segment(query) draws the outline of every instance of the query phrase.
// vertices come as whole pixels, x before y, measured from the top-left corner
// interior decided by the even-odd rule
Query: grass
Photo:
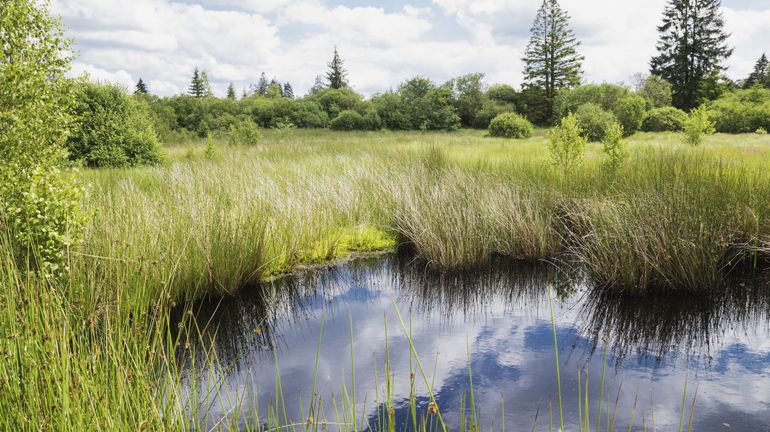
[[[353,254],[410,245],[424,261],[438,268],[454,270],[481,266],[498,254],[527,261],[548,260],[587,267],[597,286],[641,294],[652,289],[697,290],[716,286],[735,266],[760,264],[770,249],[770,185],[766,168],[770,159],[770,137],[756,135],[708,137],[703,147],[682,147],[676,134],[637,134],[628,141],[631,158],[614,177],[601,170],[601,146],[589,145],[583,166],[567,179],[550,169],[543,129],[527,140],[490,139],[473,130],[454,133],[341,133],[299,130],[273,137],[268,131],[262,144],[248,148],[215,143],[207,149],[206,142],[168,145],[166,166],[121,170],[83,171],[82,176],[91,186],[85,205],[93,215],[84,243],[70,254],[72,272],[61,281],[42,280],[12,263],[7,243],[0,241],[0,357],[0,417],[7,430],[177,430],[186,429],[200,406],[179,392],[186,341],[171,334],[196,335],[186,320],[180,325],[190,331],[171,332],[168,310],[177,303],[185,304],[204,295],[230,295],[246,284],[255,283],[308,264],[330,262]],[[355,418],[355,395],[338,400],[343,421]],[[291,422],[275,405],[267,422],[277,428]],[[216,369],[217,359],[209,355],[201,360]],[[246,414],[233,412],[233,427]],[[418,362],[427,385],[427,373]]]

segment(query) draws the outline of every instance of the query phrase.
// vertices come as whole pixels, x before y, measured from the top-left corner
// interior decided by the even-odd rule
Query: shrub
[[[623,137],[624,135],[622,125],[617,122],[613,122],[607,130],[603,142],[603,150],[607,158],[604,164],[605,168],[610,172],[615,172],[622,164],[627,157],[627,153],[623,141]]]
[[[473,127],[480,129],[487,129],[494,118],[502,114],[507,113],[515,112],[514,105],[509,103],[505,103],[494,100],[486,99],[480,110],[476,114],[473,123]]]
[[[261,141],[262,135],[259,127],[254,121],[247,119],[242,119],[231,126],[228,133],[228,141],[230,145],[257,145]]]
[[[751,133],[760,128],[770,129],[770,90],[759,88],[755,88],[748,90],[743,90],[730,93],[713,102],[709,106],[710,119],[714,121],[716,130],[723,133]]]
[[[642,80],[637,89],[637,93],[645,99],[648,109],[654,109],[666,107],[672,105],[672,87],[670,83],[664,79],[656,75],[649,75]]]
[[[591,142],[599,142],[604,139],[610,126],[618,122],[613,114],[603,109],[599,105],[592,103],[586,103],[578,108],[575,115],[577,123],[580,128],[582,136]]]
[[[372,102],[385,128],[392,130],[406,130],[411,127],[410,120],[405,112],[406,108],[400,95],[392,92],[387,92],[373,97]]]
[[[649,132],[660,132],[669,131],[678,132],[684,130],[684,124],[688,118],[687,114],[683,111],[674,107],[655,108],[647,113],[642,124],[642,130]]]
[[[119,167],[158,163],[161,159],[158,144],[158,140],[153,128],[148,107],[145,103],[126,94],[124,90],[114,85],[103,85],[82,81],[76,84],[76,100],[74,112],[77,120],[75,127],[66,144],[71,159],[83,161],[89,167]]]
[[[490,122],[488,130],[490,135],[494,137],[515,138],[528,138],[532,135],[533,127],[529,121],[516,113],[504,113],[496,117]]]
[[[579,107],[588,103],[592,103],[614,114],[616,118],[624,128],[626,134],[630,135],[637,131],[640,127],[644,116],[646,103],[644,98],[621,86],[610,84],[600,84],[598,85],[586,85],[562,91],[558,94],[554,102],[554,111],[557,118],[561,118],[570,113],[576,113]]]
[[[366,130],[376,131],[382,129],[383,124],[382,120],[379,115],[376,108],[370,104],[365,110],[363,116],[363,125]]]
[[[693,146],[697,146],[701,144],[704,136],[715,132],[714,123],[709,119],[709,115],[707,111],[703,106],[692,111],[684,125],[685,139],[685,143]]]
[[[769,132],[765,129],[760,127],[760,128],[757,129],[755,133],[758,135],[767,135],[768,133]]]
[[[364,119],[358,112],[351,110],[347,110],[339,113],[339,114],[331,123],[331,127],[333,130],[344,131],[365,130],[366,126]]]
[[[433,82],[426,78],[416,77],[402,83],[398,90],[403,106],[403,110],[410,129],[423,130],[457,130],[460,126],[460,117],[452,105],[453,93],[452,89],[446,86],[437,87]]]
[[[560,125],[553,129],[548,144],[549,151],[554,165],[558,167],[566,175],[576,168],[580,165],[587,141],[583,136],[582,132],[578,123],[577,118],[574,114],[570,114],[562,119]]]
[[[638,95],[632,94],[619,100],[610,110],[614,114],[618,121],[623,126],[625,135],[631,135],[640,129],[646,112],[646,104],[645,99]]]
[[[313,95],[310,99],[317,102],[327,114],[328,118],[335,119],[341,112],[354,109],[362,100],[361,96],[349,88],[345,87],[337,89],[331,88],[324,89]]]
[[[3,14],[0,20],[0,34],[4,35],[0,47],[0,236],[11,243],[12,257],[22,269],[35,268],[50,276],[58,276],[66,270],[68,248],[77,243],[82,237],[85,218],[80,207],[81,188],[64,167],[66,159],[62,147],[71,122],[72,94],[70,84],[64,76],[69,67],[70,42],[61,38],[63,30],[60,23],[49,15],[47,6],[31,0],[19,0],[2,4]]]
[[[275,124],[274,128],[278,137],[283,138],[287,137],[297,128],[295,124],[290,121],[286,120],[281,120]]]

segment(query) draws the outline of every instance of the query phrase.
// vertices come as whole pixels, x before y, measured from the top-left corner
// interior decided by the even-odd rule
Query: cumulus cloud
[[[357,2],[355,7],[319,0],[53,0],[53,7],[69,28],[79,54],[72,73],[89,72],[92,76],[126,85],[142,77],[156,94],[167,95],[185,91],[194,66],[206,69],[216,93],[223,94],[230,81],[241,89],[256,81],[261,73],[291,83],[299,94],[312,87],[315,76],[323,73],[335,44],[340,49],[349,71],[350,84],[366,95],[385,90],[418,73],[440,82],[459,74],[484,71],[488,81],[520,85],[523,54],[530,26],[541,0],[399,0],[387,3]],[[644,72],[655,49],[656,29],[665,0],[634,2],[610,0],[562,0],[562,5],[572,15],[572,25],[583,44],[580,51],[586,56],[585,77],[588,81],[622,82],[635,72]],[[768,41],[763,32],[770,24],[770,7],[761,0],[724,0],[724,13],[736,53],[728,62],[730,76],[737,78],[747,75]]]

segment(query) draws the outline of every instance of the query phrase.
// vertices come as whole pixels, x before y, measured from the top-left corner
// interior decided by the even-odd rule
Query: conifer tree
[[[226,96],[228,99],[235,100],[236,98],[236,91],[233,83],[231,82],[228,87]]]
[[[265,97],[268,95],[269,86],[269,82],[268,81],[265,73],[263,72],[261,75],[258,83],[255,90],[256,95],[260,96]]]
[[[201,97],[208,97],[213,96],[213,93],[210,82],[207,76],[207,74],[205,70],[203,70],[200,75],[201,86],[203,90],[203,96]]]
[[[753,72],[748,77],[745,81],[743,86],[746,90],[756,85],[761,85],[770,88],[770,64],[765,53],[764,52],[755,65]]]
[[[140,77],[136,85],[134,94],[138,95],[139,94],[148,94],[148,88],[146,84],[141,77]]]
[[[188,94],[196,98],[201,98],[205,96],[205,90],[204,85],[200,71],[197,66],[194,70],[190,85],[188,89]]]
[[[328,65],[328,69],[326,77],[330,88],[335,89],[343,88],[348,86],[347,77],[347,72],[344,68],[344,63],[340,56],[335,45],[333,59]]]
[[[283,87],[283,96],[290,99],[293,99],[294,97],[293,89],[290,83],[286,82]]]
[[[314,84],[311,88],[309,92],[312,95],[317,93],[323,90],[327,87],[322,76],[321,75],[317,75],[315,79]]]
[[[526,49],[523,60],[525,64],[524,73],[524,88],[537,95],[542,105],[539,115],[546,119],[550,118],[552,110],[553,99],[560,89],[573,87],[579,85],[581,80],[583,56],[578,53],[577,49],[580,44],[569,25],[570,16],[561,8],[557,0],[544,0],[537,14],[531,32],[531,38]]]
[[[728,33],[724,32],[724,20],[720,10],[721,0],[669,0],[664,11],[663,23],[657,27],[660,35],[657,45],[658,55],[652,58],[650,65],[652,74],[659,76],[672,84],[673,106],[688,110],[698,106],[708,91],[709,81],[719,76],[725,69],[722,64],[731,55],[733,50],[727,46]]]

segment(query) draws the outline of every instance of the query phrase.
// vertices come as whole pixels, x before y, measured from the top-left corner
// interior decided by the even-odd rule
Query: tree
[[[636,92],[644,98],[647,104],[647,109],[655,109],[670,106],[672,102],[672,87],[670,83],[657,75],[650,75],[646,76],[640,76],[638,81],[635,86]]]
[[[64,30],[60,22],[49,14],[47,2],[32,0],[14,0],[0,5],[0,123],[0,235],[11,241],[13,256],[24,269],[31,265],[49,275],[57,275],[66,269],[66,250],[81,238],[84,219],[80,209],[81,189],[73,176],[67,171],[63,145],[72,123],[71,109],[72,99],[71,82],[64,77],[70,66],[71,41],[63,37]]]
[[[553,99],[560,89],[573,87],[579,85],[581,80],[583,56],[578,53],[577,49],[580,43],[569,26],[569,15],[562,10],[557,0],[543,0],[531,30],[531,38],[526,49],[523,60],[525,64],[524,75],[524,88],[532,90],[529,92],[543,98],[542,112],[537,114],[541,117],[534,121],[550,120]]]
[[[328,70],[326,76],[330,88],[337,89],[343,88],[348,86],[347,77],[347,72],[343,66],[343,62],[335,45],[333,59],[328,65]]]
[[[707,86],[714,87],[714,83],[709,84],[707,80],[716,81],[725,68],[721,65],[734,51],[725,44],[729,35],[723,30],[724,22],[720,9],[721,0],[669,0],[664,11],[663,23],[657,28],[660,35],[657,45],[658,55],[650,59],[651,73],[660,77],[671,83],[673,105],[679,108],[688,110],[700,105],[707,91]]]
[[[236,91],[233,83],[230,83],[227,90],[227,96],[226,94],[227,99],[234,100],[236,99]]]
[[[139,94],[147,94],[149,93],[147,85],[146,85],[141,77],[140,77],[136,85],[134,94],[138,95]]]
[[[269,87],[269,81],[267,80],[266,73],[262,72],[259,80],[257,86],[253,90],[254,93],[259,96],[266,97],[268,93]]]
[[[188,88],[188,94],[196,98],[202,98],[206,95],[206,91],[205,84],[203,80],[203,76],[200,71],[198,67],[195,67],[191,81],[190,85]]]
[[[453,104],[457,110],[463,126],[469,126],[473,125],[477,112],[481,110],[484,104],[484,94],[485,86],[483,82],[484,77],[484,73],[471,73],[454,79],[447,84],[454,90],[454,97]]]
[[[314,84],[309,91],[309,95],[314,95],[320,92],[326,88],[328,88],[327,87],[322,76],[321,75],[317,75],[315,79]]]
[[[756,85],[761,85],[770,88],[770,64],[765,53],[763,53],[759,60],[756,63],[754,69],[745,81],[743,85],[743,89],[748,89]]]
[[[210,82],[207,76],[207,74],[205,70],[203,70],[200,75],[201,85],[201,86],[203,90],[203,96],[201,97],[208,97],[213,96],[213,93]]]
[[[293,89],[290,83],[288,83],[288,82],[284,84],[283,89],[283,96],[287,98],[292,99],[294,98],[294,94]]]

